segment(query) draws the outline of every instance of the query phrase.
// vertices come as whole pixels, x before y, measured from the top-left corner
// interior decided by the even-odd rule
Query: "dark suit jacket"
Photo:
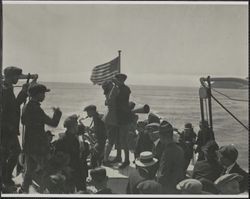
[[[22,90],[19,93],[16,98],[15,96],[12,85],[5,82],[3,82],[2,89],[2,94],[1,98],[2,104],[2,121],[1,132],[2,139],[11,136],[15,136],[19,134],[20,112],[20,108],[21,104],[25,101],[27,97],[27,93]]]
[[[46,114],[40,106],[40,103],[35,101],[31,99],[26,105],[23,112],[22,118],[22,122],[25,126],[25,131],[24,148],[24,152],[30,154],[38,154],[43,155],[49,152],[49,146],[47,141],[47,137],[45,133],[45,125],[49,125],[55,127],[58,125],[62,114],[61,112],[54,112],[53,117],[51,118]]]
[[[173,141],[165,146],[164,145],[164,150],[161,156],[160,162],[159,164],[159,168],[157,172],[157,176],[158,182],[162,185],[164,193],[174,194],[179,192],[176,189],[176,185],[182,180],[184,179],[184,153],[182,148],[175,143]]]
[[[230,175],[232,173],[236,173],[242,176],[243,176],[243,180],[240,183],[240,191],[243,192],[247,191],[248,189],[248,182],[249,174],[245,171],[236,163],[233,168],[229,171]]]
[[[137,185],[141,182],[147,180],[147,177],[146,176],[142,176],[139,172],[138,170],[135,170],[131,172],[128,179],[128,185],[127,183],[126,193],[129,194],[139,194],[139,190],[137,189]]]
[[[218,178],[219,178],[221,173],[223,169],[222,166],[220,166],[218,162],[214,161],[215,162],[210,161],[210,162],[206,160],[201,160],[203,161],[197,161],[195,165],[194,166],[192,178],[199,180],[199,179],[204,178],[209,180],[213,182]]]

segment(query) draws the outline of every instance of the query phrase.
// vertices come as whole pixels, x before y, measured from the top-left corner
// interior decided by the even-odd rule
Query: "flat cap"
[[[222,186],[223,186],[229,182],[233,181],[234,180],[235,180],[239,182],[243,180],[243,177],[240,175],[236,173],[232,173],[230,174],[226,174],[219,177],[214,183],[217,189],[218,187],[218,189]]]
[[[118,73],[120,74],[116,74],[115,77],[117,79],[124,81],[127,79],[127,75],[122,73]]]
[[[10,67],[6,67],[4,70],[4,75],[7,77],[14,76],[18,76],[22,74],[22,69],[19,68],[14,66],[8,66]]]
[[[229,144],[231,145],[227,145],[220,147],[220,148],[218,152],[224,157],[232,161],[233,162],[235,162],[237,160],[238,156],[238,151],[233,144]]]
[[[73,125],[78,124],[78,116],[75,114],[74,114],[70,116],[65,119],[64,123],[64,127],[67,128],[73,126]]]
[[[202,188],[203,186],[201,182],[195,179],[188,179],[184,180],[178,183],[176,187],[177,189],[186,192],[184,193],[195,194],[201,194],[202,192]]]
[[[34,96],[40,93],[43,93],[48,92],[51,90],[49,89],[44,85],[40,84],[33,84],[29,87],[28,92],[31,96]]]
[[[145,181],[144,181],[138,184],[137,187],[142,194],[157,194],[161,193],[162,187],[160,186],[162,185],[157,182],[153,180],[147,180]]]
[[[96,109],[97,109],[95,105],[89,105],[85,107],[84,110],[85,111],[92,111],[90,110],[96,111]]]
[[[92,180],[96,181],[100,181],[99,182],[104,180],[107,176],[106,173],[106,169],[104,168],[99,167],[91,170],[90,171],[90,175],[92,179]]]

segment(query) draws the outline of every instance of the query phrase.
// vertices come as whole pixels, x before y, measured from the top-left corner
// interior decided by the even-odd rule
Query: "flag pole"
[[[121,73],[121,50],[118,50],[118,55],[119,59],[118,64],[118,72]]]

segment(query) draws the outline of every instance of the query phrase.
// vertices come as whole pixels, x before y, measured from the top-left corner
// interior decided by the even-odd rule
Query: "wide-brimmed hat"
[[[19,68],[14,66],[8,66],[10,67],[6,67],[4,70],[4,73],[5,77],[18,76],[22,74],[22,69]]]
[[[140,153],[140,157],[135,160],[135,164],[140,167],[148,167],[153,165],[159,161],[155,158],[153,158],[153,156],[152,152],[148,151],[143,151],[145,152]]]
[[[199,180],[193,179],[186,179],[180,182],[176,185],[177,190],[184,191],[185,193],[194,194],[201,194],[202,192],[203,185],[202,184]]]
[[[236,173],[232,173],[230,174],[226,174],[219,177],[214,183],[217,189],[218,187],[218,189],[223,186],[229,182],[233,181],[234,180],[238,181],[239,182],[243,180],[243,177],[240,175]]]
[[[28,92],[30,96],[34,96],[40,93],[50,92],[49,91],[51,90],[49,89],[45,86],[46,85],[40,84],[34,83],[36,84],[31,84],[31,85],[28,90]]]

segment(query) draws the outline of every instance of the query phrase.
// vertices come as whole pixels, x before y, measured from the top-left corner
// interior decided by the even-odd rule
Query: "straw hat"
[[[152,152],[148,151],[143,151],[145,152],[140,153],[140,157],[135,160],[135,164],[140,167],[148,167],[153,165],[159,161],[155,158],[153,158],[153,156]]]

